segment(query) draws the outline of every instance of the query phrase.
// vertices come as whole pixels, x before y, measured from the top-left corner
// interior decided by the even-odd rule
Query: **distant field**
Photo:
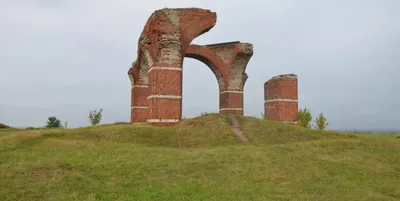
[[[249,140],[249,144],[242,143],[232,131],[229,118],[223,115],[211,114],[192,119],[188,119],[173,127],[163,128],[144,125],[105,125],[73,129],[37,129],[33,130],[13,129],[0,129],[0,197],[2,201],[65,200],[189,200],[225,201],[244,200],[273,200],[350,201],[380,200],[389,201],[400,200],[400,135],[368,135],[317,131],[249,117],[238,117],[243,133]]]

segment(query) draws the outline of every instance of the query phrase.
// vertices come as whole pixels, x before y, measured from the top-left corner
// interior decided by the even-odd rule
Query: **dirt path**
[[[240,125],[238,121],[235,116],[235,115],[230,114],[229,116],[228,114],[229,117],[232,121],[231,127],[233,132],[234,132],[241,141],[245,143],[249,143],[248,140],[243,134],[240,128]]]

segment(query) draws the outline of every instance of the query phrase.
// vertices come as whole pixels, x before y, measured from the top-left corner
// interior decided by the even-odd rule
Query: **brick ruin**
[[[137,58],[128,72],[131,83],[131,123],[146,123],[166,126],[173,125],[180,121],[182,116],[182,65],[184,57],[194,58],[206,64],[215,75],[219,85],[220,97],[219,112],[243,115],[243,90],[248,76],[245,72],[247,64],[254,53],[252,44],[238,41],[205,45],[199,45],[191,44],[193,39],[207,32],[215,26],[217,14],[209,10],[194,8],[179,8],[171,9],[165,8],[156,11],[150,16],[142,32],[138,42]]]
[[[276,76],[265,82],[264,87],[264,118],[267,120],[274,120],[279,121],[285,123],[291,123],[296,124],[298,121],[298,86],[297,75],[293,74],[285,74]]]
[[[243,43],[239,41],[204,45],[191,44],[193,39],[207,32],[215,26],[217,17],[215,12],[208,10],[196,8],[166,8],[154,11],[149,18],[142,32],[138,42],[137,58],[130,68],[128,73],[131,83],[131,123],[136,124],[148,123],[153,125],[168,126],[178,123],[182,116],[182,66],[184,57],[196,59],[208,66],[217,79],[220,94],[219,101],[219,112],[225,114],[232,114],[243,115],[243,89],[248,77],[245,72],[247,65],[253,54],[253,45],[249,43]],[[293,74],[275,76],[264,84],[265,102],[265,119],[281,121],[287,123],[294,123],[298,122],[297,87],[297,76]]]

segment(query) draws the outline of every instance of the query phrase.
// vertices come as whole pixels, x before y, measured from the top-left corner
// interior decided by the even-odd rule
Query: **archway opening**
[[[183,86],[182,114],[182,118],[191,118],[196,117],[204,113],[219,113],[219,85],[216,76],[210,68],[204,63],[196,59],[188,57],[185,57],[183,63]]]

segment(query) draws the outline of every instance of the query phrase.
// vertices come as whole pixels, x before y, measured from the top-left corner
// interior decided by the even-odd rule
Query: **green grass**
[[[400,135],[364,135],[317,131],[248,117],[238,117],[244,134],[250,140],[248,145],[240,142],[230,128],[230,120],[227,116],[211,114],[183,121],[179,125],[167,128],[153,127],[145,125],[105,125],[74,129],[39,129],[31,130],[3,129],[0,133],[0,197],[2,201],[67,200],[203,200],[209,201],[240,200],[321,200],[325,201],[350,200],[400,200]]]

